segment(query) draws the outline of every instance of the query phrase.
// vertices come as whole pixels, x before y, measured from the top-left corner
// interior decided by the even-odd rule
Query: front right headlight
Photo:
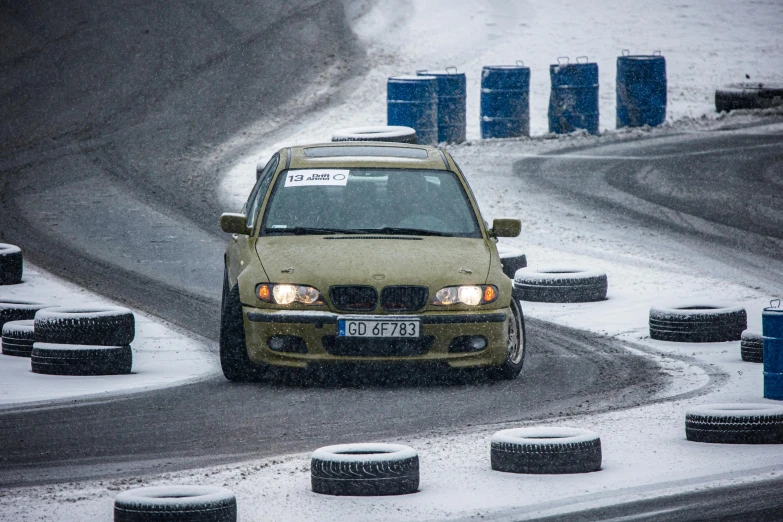
[[[321,294],[316,288],[304,285],[282,284],[263,283],[256,286],[256,297],[263,302],[286,305],[296,302],[309,305],[320,305],[324,304],[324,300]]]
[[[463,304],[473,306],[494,302],[498,296],[497,286],[492,285],[463,285],[459,286],[452,286],[443,288],[437,292],[432,303],[433,305],[444,306],[459,304]]]

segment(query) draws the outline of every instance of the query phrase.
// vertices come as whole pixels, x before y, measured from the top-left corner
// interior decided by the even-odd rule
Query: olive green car
[[[502,271],[495,238],[519,235],[520,221],[500,218],[488,229],[464,176],[449,154],[434,147],[374,142],[342,142],[281,149],[262,170],[241,214],[222,214],[221,229],[233,235],[226,250],[220,345],[222,371],[230,381],[260,378],[269,367],[307,368],[309,364],[427,362],[457,368],[488,367],[496,378],[514,379],[522,368],[525,352],[524,319],[517,299],[512,298],[512,282]]]

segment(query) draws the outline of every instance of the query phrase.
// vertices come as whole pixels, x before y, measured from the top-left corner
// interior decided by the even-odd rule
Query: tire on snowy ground
[[[686,413],[685,426],[687,440],[697,442],[733,444],[783,444],[783,406],[772,404],[761,403],[759,404],[709,404],[689,408]]]
[[[35,314],[35,342],[59,344],[72,344],[110,346],[122,346],[129,345],[135,337],[135,322],[133,313],[126,308],[109,306],[88,306],[78,307],[55,307],[42,310]]]
[[[407,494],[417,492],[419,485],[419,460],[416,451],[407,445],[363,443],[337,445],[320,448],[313,453],[311,459],[311,481],[313,492],[331,495],[372,496]]]
[[[741,357],[743,361],[757,363],[763,363],[763,341],[761,332],[750,330],[744,330],[741,335]]]
[[[715,95],[715,104],[717,112],[729,111],[741,109],[763,109],[783,105],[783,84],[777,83],[741,83],[737,84],[732,84],[716,90]]]
[[[10,321],[29,320],[34,319],[36,313],[40,310],[52,306],[38,301],[9,299],[0,299],[0,328],[6,323]]]
[[[601,469],[602,456],[600,437],[590,430],[562,427],[533,427],[504,430],[495,433],[491,440],[491,466],[493,470],[513,473],[536,474],[562,474],[594,472]]]
[[[21,283],[23,272],[23,256],[20,248],[14,245],[0,243],[0,285],[11,285]]]
[[[571,303],[598,301],[606,299],[608,284],[606,273],[586,268],[565,268],[555,267],[543,269],[535,269],[527,267],[516,271],[513,284],[516,291],[522,300],[538,302]]]
[[[34,340],[34,320],[21,320],[19,321],[9,321],[2,326],[2,338],[1,342],[3,355],[23,357],[30,357],[32,351]]]
[[[83,376],[106,375],[120,375],[132,373],[132,350],[130,345],[120,346],[107,346],[64,344],[57,344],[34,342],[31,354],[31,368],[34,373],[53,375],[70,375]]]
[[[412,128],[404,126],[370,126],[366,127],[361,127],[340,129],[334,132],[332,138],[332,142],[360,141],[391,142],[413,144],[417,144],[417,138],[416,131]]]
[[[509,278],[514,279],[517,270],[527,267],[526,255],[519,250],[498,245],[497,246],[498,251],[502,266],[503,271]]]
[[[114,508],[114,522],[166,522],[170,521],[195,522],[235,522],[237,518],[237,505],[234,493],[226,488],[204,486],[179,485],[169,486],[145,487],[122,492],[115,497]]]
[[[713,304],[697,302],[663,306],[653,306],[649,313],[649,320],[650,338],[658,340],[677,342],[723,342],[740,340],[743,331],[747,329],[747,313],[743,307],[724,304]]]

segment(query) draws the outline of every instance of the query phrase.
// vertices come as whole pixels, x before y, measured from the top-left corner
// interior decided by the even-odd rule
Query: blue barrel
[[[628,55],[625,50],[623,56],[617,57],[616,100],[616,122],[617,128],[626,127],[657,126],[663,123],[666,117],[667,93],[667,83],[665,58],[659,54],[649,55]]]
[[[529,103],[530,81],[530,69],[520,63],[518,65],[506,66],[484,66],[482,72],[480,108],[482,138],[509,138],[530,135]]]
[[[571,64],[566,59],[558,58],[559,63],[550,66],[551,89],[548,113],[549,123],[549,132],[558,134],[564,134],[583,129],[592,134],[598,134],[599,126],[598,81],[598,65],[594,63],[587,63],[587,57],[578,57],[577,63]]]
[[[783,400],[783,308],[774,308],[770,307],[764,309],[762,315],[763,354],[764,360],[764,397],[770,399]]]
[[[437,79],[433,76],[399,76],[389,78],[387,82],[387,121],[389,126],[407,126],[416,130],[418,144],[436,145],[438,141],[438,112]]]
[[[464,73],[457,73],[456,68],[448,68],[444,71],[418,71],[417,74],[421,76],[432,76],[436,78],[437,84],[438,112],[438,143],[463,143],[466,138],[466,77]]]

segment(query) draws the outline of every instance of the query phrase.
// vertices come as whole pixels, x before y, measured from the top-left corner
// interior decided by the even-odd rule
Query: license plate
[[[374,319],[370,320],[366,319],[340,319],[338,322],[338,336],[343,337],[366,337],[389,338],[418,338],[420,335],[420,322],[418,319],[410,320],[386,320]]]

